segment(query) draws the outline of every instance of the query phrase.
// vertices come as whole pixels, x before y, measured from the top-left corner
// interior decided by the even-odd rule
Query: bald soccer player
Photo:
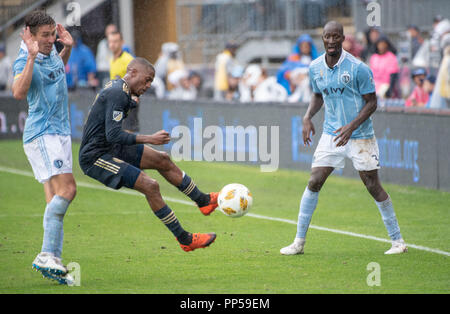
[[[145,173],[142,169],[155,169],[170,183],[196,202],[201,212],[205,215],[209,215],[217,206],[217,192],[206,194],[200,191],[190,177],[177,167],[166,152],[158,151],[144,144],[160,145],[167,144],[170,140],[169,132],[162,130],[150,135],[135,134],[122,129],[122,122],[128,112],[135,104],[131,97],[140,97],[150,87],[155,75],[154,67],[146,59],[138,57],[130,62],[124,77],[107,83],[97,96],[91,109],[84,128],[79,157],[80,166],[84,173],[111,188],[118,189],[124,186],[138,191],[144,194],[153,212],[175,236],[181,247],[186,252],[209,246],[216,238],[216,233],[191,233],[184,230],[174,213],[164,201],[160,193],[158,182]]]
[[[320,191],[327,178],[335,168],[343,168],[346,157],[352,160],[353,166],[358,172],[369,193],[373,197],[392,242],[392,247],[384,254],[399,254],[407,251],[407,247],[402,237],[391,199],[382,186],[378,175],[379,163],[379,151],[372,124],[371,115],[377,110],[377,100],[372,72],[369,67],[341,48],[345,38],[342,24],[332,21],[325,25],[322,38],[325,49],[325,53],[316,59],[310,64],[309,75],[313,91],[313,95],[306,113],[303,119],[303,140],[305,145],[309,145],[312,141],[311,136],[315,134],[315,129],[311,119],[321,108],[325,104],[325,116],[322,134],[314,154],[310,179],[301,199],[297,227],[297,233],[293,243],[281,249],[280,253],[284,255],[303,254],[306,235],[313,213],[316,208]]]

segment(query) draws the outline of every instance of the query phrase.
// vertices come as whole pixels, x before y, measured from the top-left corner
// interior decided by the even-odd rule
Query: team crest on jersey
[[[117,122],[120,122],[122,120],[123,116],[123,112],[121,111],[113,111],[113,120]]]
[[[347,84],[349,83],[351,79],[350,75],[348,71],[344,71],[344,72],[341,76],[340,78],[342,83]]]
[[[59,159],[58,160],[54,160],[54,166],[58,169],[60,169],[63,165],[63,161]]]

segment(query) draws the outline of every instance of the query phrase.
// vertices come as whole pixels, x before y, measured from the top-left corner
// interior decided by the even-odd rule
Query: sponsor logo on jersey
[[[331,94],[337,94],[342,95],[345,89],[346,88],[337,88],[329,87],[331,88],[326,88],[322,90],[323,94],[326,94],[324,95],[329,96]]]

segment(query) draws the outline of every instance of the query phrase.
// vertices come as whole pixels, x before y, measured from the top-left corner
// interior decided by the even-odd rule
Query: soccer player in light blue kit
[[[36,179],[43,184],[47,205],[45,210],[43,222],[44,232],[42,249],[33,262],[32,266],[46,277],[66,285],[70,279],[67,269],[62,263],[61,258],[63,242],[63,219],[69,205],[76,195],[76,185],[72,172],[72,160],[70,128],[68,108],[68,96],[65,73],[65,65],[68,61],[73,43],[72,37],[61,24],[56,25],[52,17],[41,11],[34,11],[25,18],[25,27],[21,35],[22,40],[18,56],[13,66],[14,78],[12,89],[14,98],[19,99],[27,99],[29,107],[23,135],[24,150],[31,165]],[[55,48],[56,32],[60,35],[58,41],[65,46],[59,55]]]
[[[341,48],[345,38],[342,25],[332,20],[325,25],[322,38],[326,52],[311,63],[309,73],[313,91],[313,96],[303,120],[303,140],[305,145],[310,145],[312,135],[316,133],[311,119],[325,103],[325,119],[323,127],[323,132],[314,154],[310,179],[301,199],[297,228],[296,238],[292,244],[281,249],[280,253],[284,255],[302,254],[304,250],[305,238],[312,216],[317,204],[320,189],[335,168],[344,168],[345,156],[351,159],[363,182],[375,201],[393,245],[385,254],[396,254],[406,252],[407,247],[401,235],[400,230],[391,200],[381,185],[378,175],[379,163],[379,152],[372,125],[371,115],[376,111],[377,101],[372,73],[368,66]]]

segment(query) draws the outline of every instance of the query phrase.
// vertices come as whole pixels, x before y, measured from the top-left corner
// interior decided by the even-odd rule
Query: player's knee
[[[69,201],[71,201],[75,198],[77,191],[75,182],[70,184],[67,184],[60,188],[57,194],[61,196]]]
[[[149,196],[155,195],[160,193],[159,184],[157,181],[149,177],[145,178],[145,184],[144,182],[145,188],[145,194]]]
[[[75,184],[70,188],[69,192],[70,200],[73,200],[75,197],[77,193],[77,189]]]
[[[159,169],[162,170],[166,170],[170,169],[173,164],[172,159],[171,161],[170,155],[166,152],[160,152]]]
[[[325,181],[318,177],[312,176],[309,181],[308,184],[308,189],[313,192],[319,192],[321,189]]]

